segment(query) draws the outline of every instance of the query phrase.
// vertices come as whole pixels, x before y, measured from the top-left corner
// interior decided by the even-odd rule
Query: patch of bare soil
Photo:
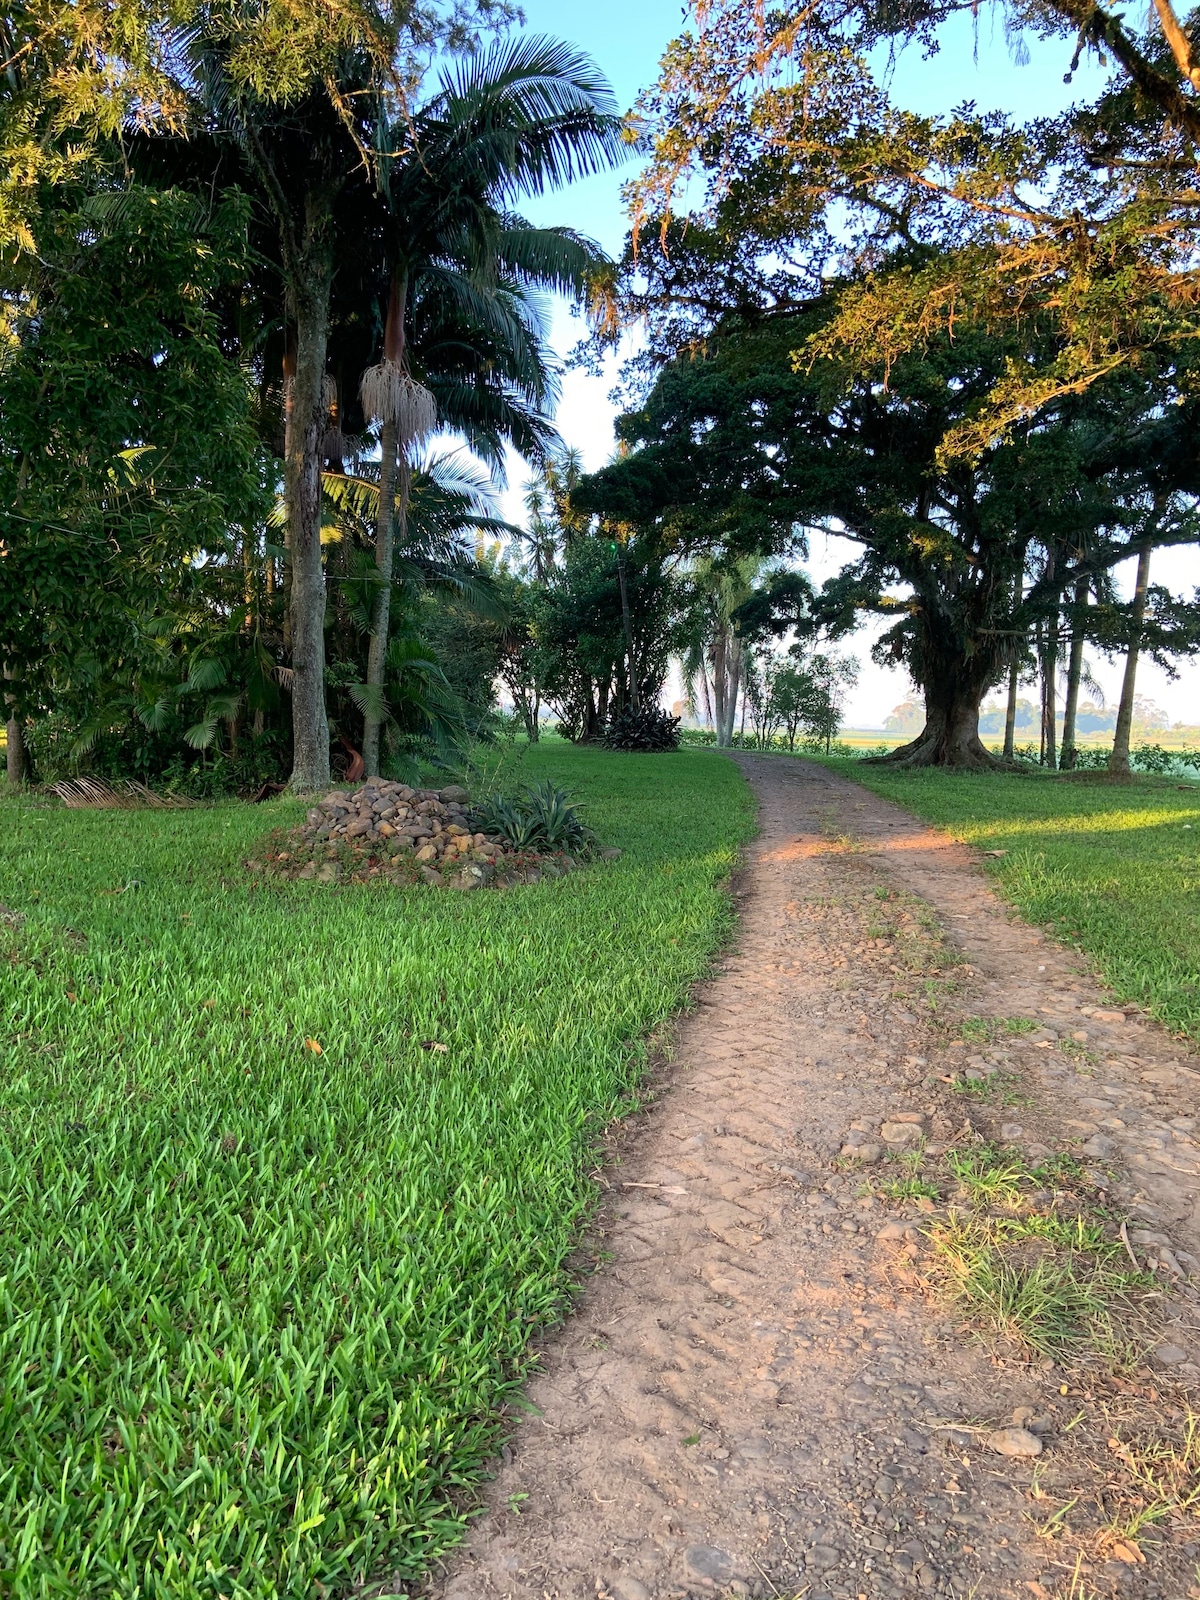
[[[1188,1444],[1186,1397],[1200,1343],[1191,1273],[1199,1250],[1200,1155],[1192,1137],[1199,1062],[1155,1025],[1109,1002],[1081,962],[1018,921],[993,894],[975,857],[887,803],[807,762],[740,757],[759,798],[761,827],[741,884],[738,940],[682,1025],[661,1091],[601,1178],[605,1191],[589,1246],[597,1264],[568,1323],[550,1339],[469,1541],[430,1588],[438,1600],[694,1600],[715,1594],[865,1600],[918,1593],[963,1597],[1199,1596],[1200,1524],[1187,1498],[1200,1487],[1200,1450]],[[1039,1350],[996,1331],[946,1297],[953,1254],[943,1246],[965,1215],[975,1231],[1016,1229],[1029,1266],[1030,1220],[1050,1231],[1077,1216],[1103,1236],[1104,1270],[1126,1274],[1109,1354]],[[1022,1194],[954,1189],[964,1161],[983,1150],[1010,1154],[1024,1175]]]

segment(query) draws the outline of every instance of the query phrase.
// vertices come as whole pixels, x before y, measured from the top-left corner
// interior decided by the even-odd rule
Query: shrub
[[[1102,770],[1107,768],[1111,752],[1108,747],[1098,746],[1077,746],[1075,750],[1074,765],[1074,770],[1084,771],[1091,770]]]
[[[472,812],[472,822],[479,831],[499,836],[514,849],[561,851],[586,849],[594,837],[582,820],[579,807],[571,801],[569,792],[555,787],[548,779],[524,790],[516,796],[493,795],[478,805]]]
[[[1137,771],[1160,775],[1164,775],[1173,771],[1179,759],[1178,753],[1167,750],[1158,744],[1143,743],[1132,752],[1131,765]]]
[[[630,705],[614,712],[610,717],[604,740],[607,749],[644,752],[660,752],[678,748],[680,737],[680,718],[674,716],[657,706],[643,706],[640,711],[634,711]]]

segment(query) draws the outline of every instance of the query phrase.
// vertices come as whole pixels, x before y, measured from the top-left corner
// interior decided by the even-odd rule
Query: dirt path
[[[1073,1147],[1125,1206],[1140,1259],[1159,1262],[1176,1321],[1158,1360],[1171,1370],[1123,1385],[1129,1404],[1170,1410],[1172,1385],[1192,1378],[1193,1302],[1170,1273],[1199,1249],[1200,1152],[1191,1138],[1200,1066],[1156,1027],[1109,1005],[1080,962],[1014,919],[993,895],[976,860],[897,809],[809,763],[741,757],[759,797],[761,827],[739,889],[743,917],[737,942],[681,1027],[661,1092],[612,1167],[593,1243],[603,1260],[527,1392],[536,1412],[516,1424],[479,1524],[434,1593],[442,1600],[674,1600],[718,1594],[871,1600],[913,1592],[982,1597],[1071,1595],[1076,1543],[1036,1534],[1075,1495],[1067,1520],[1104,1521],[1104,1442],[1121,1395],[1044,1363],[1004,1357],[967,1335],[921,1285],[916,1209],[866,1192],[883,1150],[903,1148],[905,1124],[922,1130],[932,1157],[975,1127],[1031,1154]],[[1083,1573],[1101,1594],[1192,1595],[1200,1547],[1166,1525],[1157,1548],[1092,1536]],[[986,1430],[1015,1420],[1043,1438],[1039,1460],[1010,1459],[985,1449]],[[944,1080],[967,1072],[1013,1088],[989,1099],[955,1093]],[[1038,1024],[1021,1035],[995,1029],[996,1018]]]

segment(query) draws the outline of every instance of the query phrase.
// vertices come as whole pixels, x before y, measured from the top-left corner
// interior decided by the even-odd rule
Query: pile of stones
[[[534,882],[572,870],[580,864],[565,854],[543,855],[529,851],[515,852],[499,837],[471,829],[468,791],[456,785],[434,790],[373,778],[351,792],[334,788],[310,808],[303,826],[282,838],[274,837],[259,860],[245,863],[250,870],[288,878],[362,882],[381,878],[401,885],[418,882],[467,890],[494,883],[500,886]]]

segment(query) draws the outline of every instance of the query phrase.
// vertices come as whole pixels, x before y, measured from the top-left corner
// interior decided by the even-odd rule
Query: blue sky
[[[1077,98],[1086,98],[1101,85],[1101,70],[1083,63],[1070,86],[1063,83],[1073,49],[1069,41],[1029,41],[1029,61],[1020,65],[1006,42],[999,10],[982,9],[977,20],[960,15],[941,31],[939,53],[927,60],[913,47],[901,54],[894,68],[893,91],[896,99],[918,112],[944,112],[969,99],[981,110],[1004,110],[1019,120],[1058,112]],[[675,0],[608,0],[607,4],[566,5],[548,0],[524,0],[527,30],[564,38],[588,52],[605,72],[623,110],[633,104],[640,90],[654,80],[662,51],[686,24],[686,10]],[[627,172],[598,175],[556,194],[528,202],[523,209],[538,223],[569,224],[595,239],[613,256],[621,251],[626,225],[619,188]],[[607,377],[565,372],[557,421],[564,440],[580,448],[588,469],[608,461],[613,447],[612,369]],[[875,667],[868,659],[871,635],[865,631],[851,645],[864,670],[848,711],[854,726],[880,726],[892,707],[912,692],[903,672]],[[1162,704],[1174,720],[1200,721],[1200,667],[1186,665],[1174,683],[1148,662],[1139,674],[1139,688]],[[1157,555],[1154,579],[1188,595],[1200,582],[1200,558],[1194,548]],[[819,581],[837,570],[853,552],[844,541],[817,539],[806,566]],[[553,316],[553,344],[564,357],[580,336],[581,324],[560,304]],[[514,458],[502,503],[505,516],[521,521],[521,491],[527,468]],[[1119,693],[1121,664],[1093,663],[1111,704]]]

